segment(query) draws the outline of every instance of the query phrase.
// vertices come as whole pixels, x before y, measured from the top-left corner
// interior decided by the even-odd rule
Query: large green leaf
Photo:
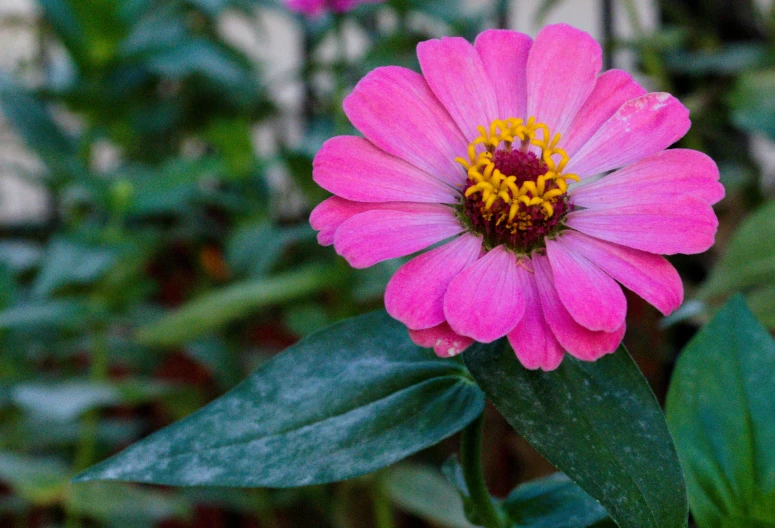
[[[568,356],[554,372],[525,370],[507,345],[473,346],[464,356],[470,372],[490,399],[514,428],[551,462],[606,508],[613,519],[623,528],[678,528],[686,526],[688,517],[686,491],[682,473],[662,412],[647,383],[624,348],[595,362],[583,362]]]
[[[686,474],[692,513],[700,528],[722,528],[775,527],[775,451],[772,446],[775,436],[775,341],[750,312],[741,298],[737,295],[721,309],[710,323],[700,331],[681,353],[671,382],[666,405],[669,424]]]
[[[461,429],[482,412],[485,397],[459,362],[441,359],[411,343],[405,328],[382,311],[351,319],[308,337],[263,365],[239,386],[191,416],[155,434],[79,475],[78,480],[112,479],[176,485],[204,485],[289,487],[343,480],[379,469],[434,444]]]

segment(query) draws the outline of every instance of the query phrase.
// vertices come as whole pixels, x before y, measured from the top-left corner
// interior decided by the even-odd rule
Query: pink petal
[[[668,315],[680,306],[683,300],[683,287],[681,279],[677,271],[664,257],[599,240],[580,233],[569,230],[563,233],[562,241],[569,249],[584,256],[626,287],[660,310],[664,315]]]
[[[624,103],[648,93],[628,73],[622,70],[613,69],[605,72],[597,78],[593,91],[579,111],[569,128],[567,134],[559,144],[569,156],[573,156]]]
[[[652,253],[669,255],[678,253],[689,254],[702,253],[713,245],[718,222],[711,206],[698,198],[690,196],[666,197],[667,202],[616,206],[571,212],[566,218],[566,225],[576,230],[597,238]]]
[[[548,126],[552,134],[559,133],[564,135],[578,112],[592,91],[602,64],[602,54],[600,46],[589,34],[565,24],[545,26],[537,36],[529,54],[526,71],[527,81],[527,115],[536,117],[537,121],[544,123]]]
[[[534,266],[535,276],[544,315],[549,326],[560,344],[571,354],[579,359],[587,361],[594,361],[606,354],[614,352],[620,344],[625,332],[626,323],[614,332],[592,331],[578,324],[565,308],[560,299],[555,288],[551,267],[547,257],[534,253],[532,260]]]
[[[508,335],[508,339],[518,358],[525,367],[532,370],[541,369],[547,371],[555,370],[562,361],[565,352],[550,329],[544,317],[538,292],[533,273],[523,266],[519,266],[517,272],[523,294],[525,298],[525,311],[523,316],[516,326]],[[532,266],[532,262],[528,259],[525,265]]]
[[[627,303],[620,286],[608,275],[594,264],[564,244],[564,236],[552,240],[547,238],[546,247],[554,279],[554,286],[564,306],[576,322],[588,329],[598,331],[613,332],[619,329],[625,321],[627,310]]]
[[[571,193],[575,205],[589,208],[654,202],[672,196],[691,195],[712,205],[722,199],[725,193],[723,186],[719,182],[719,171],[714,161],[706,155],[698,151],[683,149],[672,149],[660,152],[608,175],[596,181],[574,188]]]
[[[479,34],[475,41],[474,45],[484,65],[490,84],[494,87],[497,99],[498,118],[505,119],[511,117],[526,118],[527,93],[526,74],[527,59],[533,40],[527,35],[515,31],[491,29]]]
[[[376,209],[400,209],[408,205],[390,202],[378,203],[370,203],[356,202],[333,196],[320,203],[312,212],[309,219],[312,227],[319,232],[317,238],[320,244],[326,246],[333,244],[336,231],[343,222],[357,214]]]
[[[479,342],[488,343],[504,336],[514,328],[524,313],[525,302],[517,276],[517,262],[515,254],[502,246],[498,246],[467,267],[450,282],[444,300],[444,314],[450,326],[456,333],[470,337]]]
[[[465,178],[463,169],[454,158],[465,154],[468,143],[453,120],[434,95],[421,75],[405,68],[389,66],[375,69],[363,78],[343,103],[346,115],[357,129],[378,148],[410,163],[416,167],[453,185],[461,184]]]
[[[490,123],[498,117],[497,113],[498,109],[495,91],[488,78],[481,59],[472,45],[461,37],[447,37],[440,40],[435,39],[421,42],[417,45],[417,54],[422,71],[428,84],[433,92],[449,113],[467,138],[472,139],[478,136],[477,126],[489,127]]]
[[[444,322],[443,302],[444,296],[451,281],[466,267],[480,257],[482,249],[482,242],[480,237],[467,233],[446,244],[414,258],[399,269],[388,283],[385,294],[385,303],[387,311],[392,317],[402,322],[411,329],[428,329]]]
[[[384,152],[363,138],[348,136],[339,136],[326,141],[315,157],[313,164],[313,180],[326,190],[349,200],[368,202],[404,201],[435,203],[455,203],[460,193],[445,183],[402,160]]]
[[[663,150],[685,135],[690,126],[689,112],[676,98],[666,93],[650,93],[624,103],[617,112],[601,126],[588,142],[572,157],[565,171],[578,175],[582,178],[595,175],[630,164]]]
[[[433,348],[436,355],[443,358],[452,357],[461,353],[474,342],[472,339],[456,334],[446,322],[431,328],[418,330],[413,330],[409,329],[409,335],[411,339],[416,345],[426,348]]]
[[[384,260],[405,256],[460,233],[464,228],[450,207],[434,204],[417,204],[405,203],[403,210],[373,210],[358,214],[343,222],[335,232],[334,245],[337,253],[344,257],[350,265],[356,268],[365,268]]]

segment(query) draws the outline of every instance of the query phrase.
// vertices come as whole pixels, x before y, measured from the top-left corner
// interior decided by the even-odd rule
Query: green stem
[[[376,528],[395,528],[392,506],[389,500],[385,495],[378,482],[375,482],[372,486],[372,497],[375,519],[375,524]]]
[[[99,410],[93,408],[82,417],[81,432],[74,459],[73,468],[75,472],[79,472],[89,467],[95,461],[95,455],[99,422]],[[90,378],[96,382],[102,382],[106,380],[108,375],[108,348],[106,331],[102,328],[98,328],[93,335],[91,355]],[[66,528],[80,528],[82,524],[79,516],[66,505]]]
[[[461,432],[460,456],[465,480],[478,520],[486,528],[502,528],[500,516],[490,495],[485,482],[481,458],[482,437],[484,414],[482,414]]]

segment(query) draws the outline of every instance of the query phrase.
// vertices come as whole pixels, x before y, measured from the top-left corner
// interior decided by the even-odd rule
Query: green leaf
[[[292,300],[320,291],[332,284],[331,269],[322,266],[315,265],[262,279],[237,283],[192,301],[176,311],[153,323],[140,329],[137,336],[138,341],[144,344],[159,346],[171,346],[186,343],[208,332],[266,306],[279,302]]]
[[[775,90],[775,70],[768,69],[750,72],[741,75],[734,89],[729,95],[728,102],[732,110],[732,120],[739,127],[746,131],[762,133],[767,135],[775,140],[775,100],[770,96]]]
[[[8,452],[0,452],[0,481],[7,483],[19,496],[33,504],[40,505],[47,505],[59,502],[65,493],[70,473],[69,469],[61,460],[50,457],[34,457]]]
[[[503,345],[475,346],[464,353],[466,364],[474,378],[511,425],[546,458],[604,506],[615,521],[623,528],[661,528],[686,526],[688,516],[685,486],[680,466],[661,410],[646,381],[624,348],[595,362],[584,362],[568,356],[556,371],[548,372],[526,370],[509,347]]]
[[[728,302],[683,350],[676,365],[666,403],[668,419],[686,475],[692,512],[700,528],[775,526],[775,452],[772,448],[775,435],[775,387],[772,382],[775,371],[775,340],[751,314],[741,297],[737,296]]]
[[[704,300],[727,294],[761,284],[775,284],[775,201],[771,201],[750,215],[744,220],[731,239],[724,254],[701,290],[698,296]]]
[[[10,122],[26,143],[42,160],[51,170],[63,172],[76,177],[87,172],[85,166],[77,159],[75,143],[56,123],[41,100],[25,88],[18,85],[10,78],[3,74],[0,78],[0,109],[6,119]]]
[[[70,487],[67,501],[70,511],[94,519],[118,528],[143,527],[152,528],[165,519],[184,517],[190,515],[190,506],[184,498],[152,489],[146,489],[123,483],[94,483],[75,485]]]
[[[85,304],[76,300],[62,300],[18,304],[0,311],[0,330],[7,329],[27,329],[45,327],[70,328],[82,325],[88,317],[88,312]]]
[[[153,435],[79,475],[76,480],[123,480],[175,485],[198,485],[291,487],[343,480],[374,471],[438,442],[463,428],[483,411],[484,396],[459,362],[441,359],[411,343],[404,326],[381,311],[347,320],[305,339],[263,365],[238,387],[189,417]]]
[[[43,265],[34,286],[34,293],[39,297],[45,297],[58,288],[70,284],[87,284],[98,279],[109,270],[116,260],[116,255],[113,250],[102,247],[95,247],[69,240],[60,238],[52,241],[47,248]]]
[[[381,476],[380,482],[383,490],[401,508],[418,516],[439,525],[452,528],[474,528],[472,524],[467,520],[461,498],[454,486],[447,481],[439,471],[427,466],[406,463],[398,465]]]
[[[604,508],[576,485],[563,473],[556,473],[552,475],[522,484],[512,491],[504,502],[503,507],[510,519],[516,526],[528,528],[586,528],[607,518],[607,514]]]
[[[90,409],[121,404],[130,405],[148,402],[159,398],[171,392],[173,387],[160,382],[149,380],[129,380],[109,383],[86,380],[71,379],[63,382],[31,382],[15,384],[11,392],[11,398],[14,403],[38,419],[66,422],[71,421]]]

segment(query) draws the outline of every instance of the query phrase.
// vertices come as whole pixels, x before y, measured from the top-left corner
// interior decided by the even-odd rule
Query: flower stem
[[[481,525],[487,528],[501,528],[502,524],[499,514],[488,491],[484,477],[481,458],[482,437],[484,417],[483,413],[461,432],[460,456],[465,480],[476,514]]]

